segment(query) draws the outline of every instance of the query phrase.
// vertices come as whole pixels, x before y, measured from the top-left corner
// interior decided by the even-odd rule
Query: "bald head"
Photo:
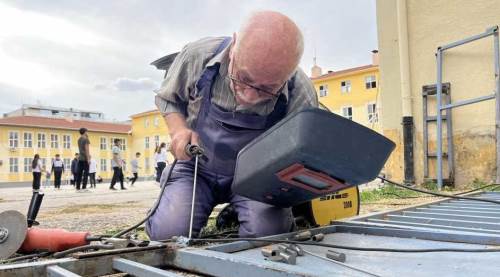
[[[296,24],[286,16],[280,13],[271,11],[261,11],[252,14],[244,23],[236,36],[236,41],[232,48],[231,61],[234,59],[239,70],[243,70],[247,72],[253,80],[257,80],[266,85],[278,84],[285,82],[296,69],[299,63],[303,50],[303,40],[302,35]]]

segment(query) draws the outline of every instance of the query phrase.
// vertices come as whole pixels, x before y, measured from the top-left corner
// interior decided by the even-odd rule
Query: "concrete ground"
[[[160,189],[153,181],[136,182],[134,186],[126,185],[127,190],[109,190],[109,183],[97,184],[97,189],[89,189],[89,192],[76,192],[73,186],[69,185],[62,186],[60,190],[42,187],[42,191],[45,195],[37,218],[42,228],[61,228],[73,231],[89,231],[93,234],[102,234],[127,227],[141,220],[157,199]],[[15,188],[0,188],[0,212],[7,210],[17,210],[26,214],[31,198],[32,192],[30,187],[17,187]]]

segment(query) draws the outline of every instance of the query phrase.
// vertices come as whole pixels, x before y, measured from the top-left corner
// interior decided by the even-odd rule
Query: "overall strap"
[[[221,65],[217,63],[212,66],[205,68],[196,84],[197,92],[200,92],[204,86],[211,83],[217,73],[220,66]],[[231,41],[231,37],[224,37],[224,39],[221,44],[219,44],[215,51],[213,57],[212,55],[212,59],[214,57],[223,51]]]

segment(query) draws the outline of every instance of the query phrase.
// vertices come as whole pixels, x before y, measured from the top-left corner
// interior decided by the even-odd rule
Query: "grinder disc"
[[[18,251],[25,239],[27,231],[27,220],[25,216],[21,213],[17,211],[13,210],[10,210],[0,213],[0,259],[6,259]],[[7,230],[8,234],[4,231]]]

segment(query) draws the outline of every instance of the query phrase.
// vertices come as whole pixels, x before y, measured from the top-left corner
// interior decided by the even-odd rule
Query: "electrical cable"
[[[484,202],[498,204],[500,204],[500,201],[491,200],[487,199],[474,198],[474,197],[459,196],[434,192],[406,186],[390,180],[384,177],[380,176],[378,176],[378,178],[399,187],[410,190],[418,192],[432,195],[442,197],[457,199],[468,200]]]
[[[478,188],[463,192],[455,194],[452,194],[456,196],[457,196],[466,194],[481,190],[485,189],[486,188],[496,186],[500,186],[500,184],[490,184]],[[393,195],[400,199],[413,199],[420,198],[422,197],[416,196],[403,196],[396,193],[386,192],[383,194],[392,195]],[[429,197],[437,197],[439,196],[432,195]],[[495,188],[490,191],[493,191],[497,188]]]
[[[72,248],[62,251],[54,253],[53,256],[55,258],[61,258],[66,256],[67,255],[78,252],[88,250],[108,249],[114,249],[114,246],[111,244],[94,244],[92,245],[88,245],[80,246]]]
[[[154,214],[158,207],[162,196],[166,187],[167,182],[165,182],[165,184],[161,189],[159,196],[154,206],[153,207],[148,213],[146,217],[136,224],[128,228],[117,233],[112,236],[113,238],[120,237],[134,230],[145,222]],[[169,169],[167,176],[167,181],[169,180],[172,172],[177,162],[177,158],[176,160],[175,158]]]
[[[50,255],[50,253],[48,252],[40,252],[42,253],[37,253],[28,255],[20,256],[8,259],[2,260],[0,260],[0,264],[7,263],[11,263],[22,260],[30,259],[35,258],[39,258],[44,257]]]
[[[466,194],[477,191],[482,190],[489,187],[496,186],[500,186],[500,184],[489,184],[491,185],[486,185],[475,189],[464,192],[458,193],[453,195],[457,195],[455,196]]]
[[[494,252],[500,252],[500,248],[480,249],[454,248],[435,248],[425,249],[427,248],[419,249],[404,249],[382,248],[373,248],[359,247],[345,246],[325,243],[302,241],[296,241],[280,239],[247,238],[228,238],[226,239],[190,239],[194,242],[205,242],[209,243],[222,242],[239,242],[243,241],[254,242],[282,243],[316,246],[330,248],[335,248],[339,249],[360,251],[383,252],[410,253],[440,252],[469,252],[473,253]]]

